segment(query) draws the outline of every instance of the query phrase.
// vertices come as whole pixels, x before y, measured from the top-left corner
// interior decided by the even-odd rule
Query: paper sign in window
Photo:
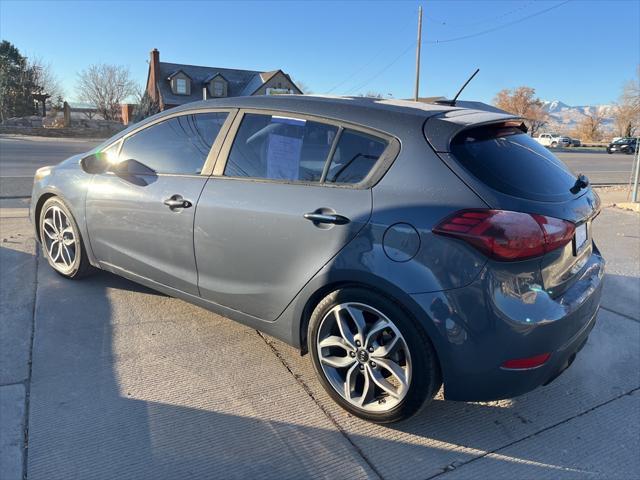
[[[274,134],[270,134],[267,155],[267,178],[275,179],[298,180],[302,143],[302,139],[288,136]]]

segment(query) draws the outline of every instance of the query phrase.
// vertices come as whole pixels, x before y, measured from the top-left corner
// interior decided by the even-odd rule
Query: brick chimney
[[[155,48],[150,52],[149,71],[149,82],[147,86],[147,90],[150,96],[156,103],[159,99],[157,84],[160,75],[159,70],[159,51]]]

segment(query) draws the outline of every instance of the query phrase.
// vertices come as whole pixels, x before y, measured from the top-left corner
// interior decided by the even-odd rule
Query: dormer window
[[[176,81],[176,92],[177,94],[186,95],[187,93],[187,80],[183,78],[177,78]]]
[[[176,95],[183,95],[187,96],[191,95],[191,77],[181,70],[178,70],[170,75],[167,79],[170,83],[172,93]]]
[[[218,73],[205,80],[208,86],[209,94],[215,98],[224,97],[228,96],[228,85],[227,80],[220,74]]]
[[[217,97],[221,97],[225,95],[225,86],[224,81],[218,80],[212,82],[213,84],[213,96]]]

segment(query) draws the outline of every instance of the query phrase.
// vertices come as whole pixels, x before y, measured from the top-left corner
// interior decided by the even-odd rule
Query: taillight
[[[498,210],[463,210],[455,213],[444,220],[433,229],[433,233],[449,236],[463,240],[476,248],[489,257],[501,261],[514,261],[537,257],[563,246],[570,242],[573,236],[575,228],[573,223],[550,217],[517,212]]]

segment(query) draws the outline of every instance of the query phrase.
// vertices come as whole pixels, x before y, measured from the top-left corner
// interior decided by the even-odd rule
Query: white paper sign
[[[288,136],[274,134],[270,134],[267,155],[267,178],[276,179],[298,180],[301,151],[302,143],[302,139]]]

